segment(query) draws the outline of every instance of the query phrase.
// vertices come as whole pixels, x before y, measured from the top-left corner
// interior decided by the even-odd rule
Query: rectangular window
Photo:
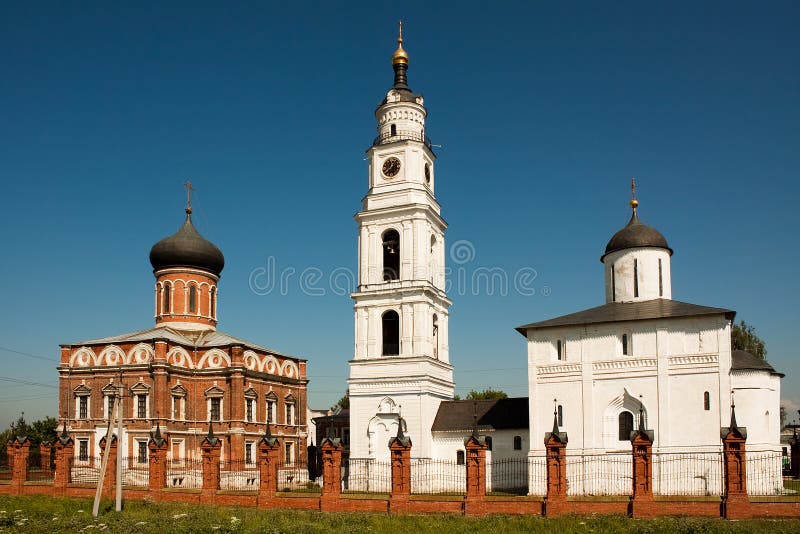
[[[557,408],[557,423],[559,427],[563,427],[563,409],[562,405],[558,405]]]
[[[251,423],[254,419],[253,414],[253,407],[254,403],[252,399],[246,399],[246,421]]]
[[[139,464],[147,463],[147,441],[137,441],[138,450],[137,461]]]
[[[245,463],[248,464],[254,464],[253,453],[253,444],[252,442],[249,442],[245,443]]]
[[[81,419],[88,419],[88,396],[79,396],[78,399],[79,409],[79,413],[78,417]]]
[[[221,398],[210,398],[210,419],[213,421],[221,421]]]
[[[285,445],[285,464],[289,464],[293,463],[293,458],[294,454],[293,443],[289,442],[288,441]]]
[[[272,400],[267,400],[267,422],[274,423],[276,422],[276,401]]]
[[[182,420],[181,413],[181,397],[177,396],[172,396],[172,416],[173,420]]]
[[[89,440],[79,440],[78,459],[80,461],[88,461],[89,457]]]
[[[137,418],[147,418],[147,395],[137,395]]]
[[[634,258],[634,277],[633,281],[634,287],[634,297],[639,297],[638,273],[638,260]]]
[[[295,406],[294,403],[287,403],[286,406],[286,425],[293,425],[295,424],[294,417],[294,410]]]
[[[629,337],[627,334],[623,334],[621,339],[622,347],[622,354],[627,356],[628,355],[629,355],[630,350],[630,346]]]
[[[514,436],[513,441],[513,449],[516,450],[521,450],[522,448],[522,437],[520,436]]]
[[[663,280],[662,259],[658,258],[658,265],[659,287],[659,296],[662,297],[663,295]]]
[[[457,465],[464,465],[465,463],[465,453],[462,449],[457,451],[457,456],[456,461],[457,459]]]
[[[612,302],[616,302],[616,285],[615,272],[615,268],[613,264],[611,267],[611,275],[612,297]]]
[[[107,396],[105,397],[106,401],[106,416],[109,421],[111,421],[113,417],[114,396]]]

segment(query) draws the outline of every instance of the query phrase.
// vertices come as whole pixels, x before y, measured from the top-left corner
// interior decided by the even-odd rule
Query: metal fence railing
[[[171,488],[198,489],[203,487],[203,471],[201,459],[185,458],[183,459],[171,459],[167,461],[166,468],[166,487]]]
[[[746,456],[746,479],[747,491],[750,496],[779,496],[785,499],[795,499],[800,500],[800,480],[789,477],[783,477],[782,473],[784,457],[780,451],[748,452]]]
[[[10,480],[12,477],[11,468],[8,456],[4,454],[0,459],[0,480]]]
[[[721,496],[723,492],[723,485],[724,469],[722,452],[694,452],[692,453],[653,453],[652,460],[653,494],[657,495],[686,496]]]
[[[260,475],[259,470],[255,462],[237,461],[228,460],[220,463],[220,489],[231,491],[257,491],[259,487]]]
[[[514,458],[492,459],[486,462],[486,494],[505,495],[524,495],[528,494],[531,475],[536,473],[531,468],[535,469],[527,457],[522,458]]]
[[[68,460],[70,476],[69,480],[73,483],[80,484],[96,484],[99,479],[101,461],[100,457],[87,456],[85,457],[72,457]]]
[[[322,473],[311,472],[306,462],[291,462],[279,464],[277,468],[277,490],[284,492],[321,493],[323,480]]]
[[[632,464],[631,453],[581,454],[572,455],[568,452],[566,456],[567,460],[566,470],[567,484],[567,495],[576,496],[599,496],[630,495],[632,491]]]
[[[391,490],[391,464],[388,462],[383,462],[370,459],[355,459],[351,458],[342,462],[341,471],[342,491],[345,493],[389,493]]]
[[[147,458],[135,457],[123,457],[119,459],[121,463],[123,487],[138,488],[147,488],[149,484],[149,463]]]
[[[460,495],[466,493],[466,466],[455,461],[419,458],[412,458],[410,467],[411,491],[414,494]]]
[[[43,457],[38,447],[31,447],[27,461],[28,465],[27,481],[33,481],[46,482],[54,480],[55,468],[54,457],[55,449],[50,449],[51,454]]]

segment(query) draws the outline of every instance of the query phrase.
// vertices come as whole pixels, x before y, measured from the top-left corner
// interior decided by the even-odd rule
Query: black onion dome
[[[657,230],[640,222],[635,209],[634,210],[630,220],[625,227],[615,233],[606,246],[605,252],[601,260],[607,255],[613,252],[626,249],[647,247],[654,248],[662,248],[667,250],[672,256],[672,250],[668,245],[667,241],[663,235]]]
[[[224,257],[219,248],[201,236],[194,227],[191,220],[191,211],[187,210],[186,220],[182,227],[174,234],[161,240],[153,246],[150,252],[150,261],[155,271],[172,267],[191,267],[208,271],[219,277],[224,267]]]

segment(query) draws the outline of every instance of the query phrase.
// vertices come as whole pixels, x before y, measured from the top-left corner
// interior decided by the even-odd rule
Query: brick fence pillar
[[[118,441],[116,435],[112,435],[111,442],[109,447],[108,458],[105,473],[100,476],[104,476],[103,491],[103,495],[109,498],[114,498],[115,494],[116,474],[116,464],[118,460]],[[106,441],[106,437],[104,436],[99,443],[101,454],[105,454]]]
[[[280,451],[280,444],[277,438],[272,436],[269,432],[269,424],[266,433],[259,441],[258,446],[258,459],[260,480],[257,501],[257,506],[266,508],[270,506],[270,500],[274,498],[277,490],[278,478],[278,467]]]
[[[554,411],[554,419],[553,430],[545,434],[544,442],[546,451],[547,487],[544,503],[544,514],[549,517],[554,517],[565,513],[567,506],[566,449],[568,441],[567,433],[559,432],[556,413]]]
[[[160,423],[157,422],[156,432],[152,433],[148,443],[149,457],[149,469],[148,488],[151,493],[151,496],[157,499],[160,498],[162,490],[166,487],[167,463],[168,440],[163,437],[160,430]]]
[[[800,478],[800,439],[797,435],[796,426],[793,431],[793,435],[789,442],[790,446],[790,461],[791,475],[795,478]]]
[[[320,502],[320,509],[323,511],[333,511],[337,510],[337,503],[341,494],[341,467],[343,447],[339,438],[324,438],[321,445],[323,479],[322,496]]]
[[[637,518],[654,517],[655,513],[652,482],[652,446],[654,434],[652,430],[645,430],[644,417],[640,411],[640,420],[639,429],[632,432],[630,439],[632,446],[632,495],[630,499],[630,512],[632,516]]]
[[[481,503],[485,502],[486,488],[486,453],[487,447],[485,441],[474,433],[464,441],[466,453],[465,463],[466,473],[466,492],[464,505],[466,514],[476,514],[481,513]]]
[[[213,435],[213,429],[210,423],[208,434],[201,443],[203,475],[203,485],[200,497],[201,502],[213,502],[217,492],[220,488],[220,469],[221,447],[221,440],[217,438]]]
[[[30,440],[26,437],[14,437],[12,445],[12,454],[9,458],[13,458],[12,471],[12,494],[21,495],[23,486],[27,479],[28,471],[28,460],[30,452]]]
[[[401,418],[398,419],[398,428],[397,435],[391,439],[389,443],[391,467],[391,490],[389,507],[390,511],[396,511],[401,512],[406,507],[411,495],[411,460],[410,456],[412,445],[411,439],[404,434],[405,421]]]
[[[746,460],[745,445],[747,434],[746,428],[737,426],[735,415],[735,406],[731,405],[731,426],[721,428],[721,434],[723,445],[724,484],[723,507],[724,517],[728,519],[743,519],[752,517],[752,512],[747,492],[746,477]]]
[[[55,467],[53,487],[55,495],[64,495],[67,486],[71,481],[71,468],[74,452],[74,443],[71,437],[66,433],[66,424],[62,433],[55,442]]]
[[[39,444],[40,460],[40,468],[42,471],[49,472],[51,471],[51,464],[50,459],[51,455],[52,445],[49,441],[45,441]]]

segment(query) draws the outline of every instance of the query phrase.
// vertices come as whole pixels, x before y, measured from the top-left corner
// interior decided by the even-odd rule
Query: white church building
[[[671,300],[671,250],[662,234],[639,221],[635,198],[629,223],[611,238],[601,259],[604,266],[606,303],[602,306],[516,328],[527,339],[529,398],[500,403],[458,404],[454,399],[453,367],[449,356],[448,329],[449,300],[445,290],[445,222],[435,195],[435,156],[425,131],[426,110],[422,96],[412,92],[407,83],[408,55],[402,46],[402,32],[392,59],[395,82],[375,112],[378,135],[367,152],[369,188],[358,213],[358,286],[352,297],[355,303],[355,343],[348,384],[350,403],[350,458],[389,461],[388,443],[401,425],[412,442],[412,458],[463,459],[463,440],[474,428],[495,435],[496,454],[511,458],[544,454],[544,434],[553,428],[554,398],[558,429],[568,434],[570,454],[630,451],[629,437],[641,412],[654,435],[654,451],[720,451],[720,429],[730,421],[732,392],[735,392],[737,419],[748,431],[748,450],[779,450],[780,375],[765,362],[747,353],[731,352],[731,326],[735,311]],[[520,400],[529,407],[521,417]]]
[[[531,455],[544,452],[543,434],[553,428],[554,406],[559,430],[568,434],[570,452],[589,453],[630,450],[629,437],[641,414],[654,434],[654,452],[720,451],[720,429],[730,422],[732,403],[735,399],[738,424],[748,427],[747,450],[779,451],[780,417],[780,375],[764,361],[745,352],[731,350],[731,327],[735,311],[686,303],[671,299],[671,250],[662,234],[638,220],[638,200],[631,200],[632,214],[629,223],[611,238],[601,259],[604,266],[606,303],[594,308],[522,326],[516,329],[527,338],[529,383]]]

